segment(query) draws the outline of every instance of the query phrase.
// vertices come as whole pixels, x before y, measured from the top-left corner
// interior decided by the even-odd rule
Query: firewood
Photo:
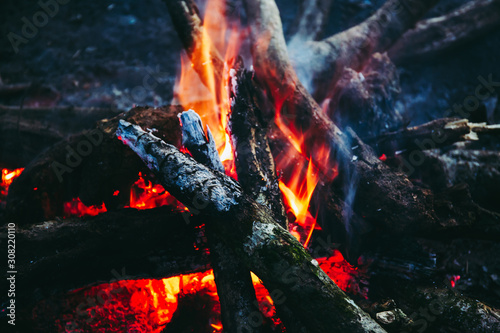
[[[224,69],[224,63],[223,59],[215,47],[210,42],[209,38],[204,38],[204,33],[198,8],[193,0],[164,0],[175,28],[184,47],[194,69],[198,74],[202,82],[209,88],[214,87],[217,89],[222,86],[220,83],[223,77]],[[213,67],[213,73],[209,73],[206,69],[206,63],[211,63]]]
[[[432,209],[432,202],[428,192],[416,187],[400,172],[392,170],[382,163],[369,147],[365,146],[354,133],[343,133],[331,121],[299,81],[288,58],[277,7],[272,0],[247,0],[246,3],[253,47],[252,51],[257,82],[263,85],[277,105],[282,106],[275,111],[282,119],[289,118],[291,127],[304,134],[301,150],[310,156],[323,173],[329,175],[337,162],[341,181],[345,184],[349,181],[347,176],[356,173],[359,180],[355,209],[359,215],[365,216],[367,221],[387,227],[385,232],[410,232],[423,224],[433,224],[436,218]],[[325,148],[329,149],[329,161],[325,161],[321,150]]]
[[[268,209],[244,195],[239,184],[227,176],[197,163],[192,158],[181,153],[173,146],[143,131],[137,126],[121,120],[117,134],[146,164],[158,177],[165,188],[182,202],[188,205],[198,198],[202,198],[205,204],[202,213],[215,218],[211,222],[226,244],[231,247],[247,266],[252,271],[261,279],[270,292],[277,308],[286,303],[296,316],[302,320],[312,332],[326,332],[335,327],[340,330],[355,332],[385,332],[375,322],[347,297],[319,267],[298,241],[272,218]],[[228,224],[227,220],[234,220],[238,223]]]
[[[406,61],[416,57],[430,57],[453,47],[475,39],[491,31],[496,27],[500,25],[500,1],[496,0],[480,0],[476,1],[470,1],[458,8],[442,16],[419,21],[413,29],[408,31],[387,51],[392,59],[397,62]]]
[[[168,142],[180,147],[181,131],[177,114],[183,110],[180,106],[167,106],[159,108],[138,107],[112,118],[100,121],[94,128],[72,136],[55,144],[32,161],[10,187],[7,199],[6,212],[17,223],[25,225],[39,222],[45,219],[63,215],[63,203],[77,197],[87,206],[100,205],[104,202],[108,210],[128,204],[130,187],[137,179],[139,172],[148,173],[142,162],[116,139],[115,132],[119,119],[126,119],[131,122],[139,124],[151,130]],[[118,197],[112,194],[118,190]]]
[[[187,224],[182,214],[172,212],[168,206],[154,209],[140,211],[128,209],[104,213],[94,217],[80,218],[70,218],[63,220],[51,220],[28,227],[17,227],[16,236],[19,245],[16,260],[17,273],[16,280],[16,300],[19,305],[18,309],[19,321],[32,322],[32,309],[36,302],[55,294],[63,294],[75,288],[124,279],[163,278],[209,269],[210,265],[208,256],[204,250],[198,226],[202,222],[193,217],[192,223]],[[193,244],[198,245],[196,250]]]
[[[424,124],[393,132],[383,134],[376,137],[372,137],[364,138],[364,141],[373,146],[379,154],[385,154],[392,155],[398,151],[404,151],[427,150],[447,146],[460,141],[476,141],[487,135],[496,137],[500,136],[500,125],[487,125],[484,123],[474,123],[470,122],[466,119],[450,118],[441,118]]]
[[[308,74],[312,77],[313,87],[312,94],[317,101],[322,101],[329,95],[339,78],[344,68],[351,68],[355,70],[361,70],[374,52],[384,52],[396,42],[407,30],[411,29],[424,14],[438,2],[437,0],[389,0],[371,16],[360,24],[318,42],[310,42],[306,48],[309,56],[293,60],[297,67],[307,68],[312,72]]]
[[[239,259],[231,248],[224,244],[214,227],[212,220],[207,220],[206,225],[207,234],[210,247],[210,256],[221,307],[221,316],[223,327],[226,332],[241,332],[252,328],[251,315],[254,312],[260,313],[250,272]],[[215,142],[208,126],[206,136],[203,130],[201,119],[193,110],[181,113],[182,135],[183,145],[187,148],[195,160],[213,170],[224,173],[224,168],[217,152]]]
[[[255,201],[270,208],[275,218],[283,228],[288,229],[287,219],[280,190],[274,161],[266,134],[266,129],[256,115],[262,114],[255,101],[254,92],[256,88],[253,84],[252,73],[245,70],[241,61],[232,71],[230,88],[231,110],[228,126],[231,137],[231,142],[234,150],[236,169],[238,180],[242,187],[244,192],[252,196]]]

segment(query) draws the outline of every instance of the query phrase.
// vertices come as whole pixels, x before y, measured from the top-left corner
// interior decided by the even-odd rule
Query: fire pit
[[[320,41],[331,11],[332,1],[304,1],[294,22],[284,33],[277,5],[271,0],[219,1],[166,0],[161,3],[144,4],[145,15],[155,17],[154,8],[166,9],[184,49],[169,106],[155,89],[164,79],[150,69],[133,94],[152,100],[155,106],[136,106],[122,111],[123,93],[111,84],[116,103],[109,105],[110,95],[94,93],[99,105],[67,106],[68,97],[46,84],[0,84],[0,102],[20,105],[0,106],[2,136],[0,208],[9,259],[2,306],[3,321],[11,332],[500,332],[500,260],[493,254],[500,249],[499,169],[500,165],[499,84],[493,74],[479,76],[475,96],[468,96],[451,111],[425,121],[404,111],[405,94],[401,66],[410,60],[447,57],[445,51],[485,34],[500,24],[500,1],[490,0],[467,2],[460,7],[431,9],[438,1],[387,1],[353,26]],[[39,10],[55,14],[72,7],[57,0]],[[137,17],[120,13],[118,22],[127,31],[137,24]],[[75,78],[72,99],[78,101],[80,90],[101,89],[80,84]],[[24,42],[12,32],[7,35],[11,45],[18,52]],[[42,14],[35,14],[29,24],[35,27]],[[81,24],[82,17],[70,17],[70,24]],[[424,20],[428,11],[441,16]],[[72,58],[86,57],[78,51]],[[116,10],[113,3],[103,10]]]

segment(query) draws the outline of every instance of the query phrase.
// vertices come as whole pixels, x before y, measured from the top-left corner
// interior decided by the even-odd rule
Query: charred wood
[[[245,70],[240,62],[238,68],[232,71],[230,96],[231,102],[231,112],[228,124],[233,148],[235,152],[235,161],[238,180],[244,191],[257,202],[269,208],[272,212],[274,219],[278,221],[283,228],[288,229],[287,219],[279,187],[275,164],[267,138],[266,129],[257,115],[262,114],[257,105],[254,94],[255,87],[252,79],[253,73]]]
[[[126,119],[150,129],[166,141],[180,147],[181,130],[177,116],[183,110],[178,106],[171,106],[156,109],[139,107],[113,118],[100,121],[93,130],[74,135],[54,145],[31,162],[9,188],[6,209],[6,215],[20,225],[31,224],[64,215],[63,206],[65,202],[77,197],[87,206],[105,204],[108,210],[122,207],[128,204],[131,185],[137,180],[139,171],[148,173],[142,162],[116,139],[115,132],[119,119]],[[112,194],[119,190],[118,197]]]
[[[451,12],[442,16],[419,21],[413,29],[405,33],[388,51],[390,58],[397,62],[406,61],[416,57],[430,57],[444,51],[471,41],[491,31],[496,27],[500,25],[500,1],[496,0],[482,0],[478,1],[471,1]]]
[[[172,212],[169,207],[140,211],[128,209],[104,213],[94,217],[47,221],[27,227],[17,228],[16,237],[19,245],[16,261],[18,272],[16,279],[16,299],[19,303],[18,313],[20,322],[32,322],[32,309],[36,302],[54,295],[67,292],[72,289],[123,279],[162,278],[208,269],[210,266],[199,229],[195,227],[198,221],[193,218],[193,223],[187,224],[182,214]]]
[[[333,327],[354,332],[380,332],[384,331],[337,287],[333,282],[318,266],[297,240],[271,217],[269,210],[244,195],[238,183],[224,175],[199,164],[189,157],[179,152],[176,148],[145,132],[138,127],[122,120],[117,135],[121,136],[124,142],[138,154],[152,171],[158,175],[163,186],[179,200],[189,205],[198,196],[203,197],[206,204],[202,214],[214,217],[214,227],[224,240],[256,275],[261,279],[270,292],[278,309],[284,300],[277,301],[277,294],[272,292],[278,290],[287,297],[285,302],[298,318],[312,331],[319,332],[328,331]],[[227,220],[235,220],[239,223],[228,225]]]
[[[224,63],[223,59],[213,44],[206,45],[210,42],[208,38],[204,38],[204,33],[199,11],[194,0],[164,0],[175,28],[194,69],[198,74],[205,85],[210,88],[213,78],[215,78],[215,87],[221,87],[220,83],[223,77],[224,69]],[[214,72],[210,73],[206,70],[205,65],[207,62],[212,63]]]
[[[210,256],[221,307],[221,315],[223,327],[226,332],[242,332],[250,329],[254,331],[253,324],[250,320],[252,313],[259,312],[257,301],[250,272],[239,259],[231,248],[224,244],[214,227],[212,221],[208,220],[206,224],[207,234],[211,252]],[[224,173],[224,168],[220,160],[212,135],[208,126],[206,135],[203,129],[201,119],[192,109],[181,114],[183,145],[188,149],[196,161],[217,172]]]

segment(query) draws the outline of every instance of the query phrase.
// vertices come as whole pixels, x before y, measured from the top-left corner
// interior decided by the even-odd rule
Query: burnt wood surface
[[[274,220],[267,209],[244,195],[239,184],[227,176],[196,163],[193,159],[179,152],[174,146],[167,144],[136,126],[121,120],[117,133],[128,146],[133,149],[153,172],[157,174],[163,186],[178,199],[189,206],[197,196],[204,198],[205,205],[201,214],[214,217],[214,227],[222,238],[262,281],[271,294],[278,310],[282,304],[286,303],[288,308],[312,331],[317,332],[327,331],[334,327],[352,332],[385,332],[378,325],[338,288],[332,280],[325,274],[297,240]],[[276,290],[287,297],[285,301],[277,299]],[[228,225],[227,220],[234,220],[238,222]]]
[[[210,256],[218,294],[221,306],[221,320],[225,332],[261,331],[261,327],[256,329],[250,319],[253,312],[260,313],[250,272],[235,254],[233,250],[224,243],[214,227],[212,220],[207,220],[206,224],[207,235],[210,248]],[[182,133],[183,145],[187,148],[195,160],[213,170],[224,173],[224,168],[218,155],[215,143],[208,126],[206,135],[203,129],[201,118],[192,110],[181,113]]]
[[[193,217],[188,225],[183,214],[172,212],[169,206],[141,211],[129,209],[103,213],[95,217],[79,218],[70,218],[63,220],[52,220],[26,227],[18,227],[16,233],[16,265],[17,271],[16,280],[17,324],[31,326],[31,312],[36,302],[57,295],[62,295],[72,289],[124,279],[162,278],[204,270],[210,268],[209,260],[202,241],[202,230],[195,227],[202,222]],[[2,287],[7,288],[5,278],[2,282]],[[2,234],[6,233],[6,229],[2,229]]]

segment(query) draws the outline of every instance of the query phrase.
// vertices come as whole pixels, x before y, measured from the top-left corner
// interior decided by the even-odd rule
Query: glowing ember
[[[159,184],[154,184],[150,181],[145,179],[141,172],[139,174],[139,178],[133,185],[130,192],[130,204],[128,207],[139,209],[148,209],[163,206],[171,206],[181,210],[187,209],[179,202]]]
[[[76,290],[68,294],[65,302],[67,306],[63,318],[56,323],[58,331],[77,332],[161,332],[167,324],[176,325],[176,322],[192,326],[192,332],[222,332],[222,325],[220,319],[220,307],[212,270],[204,272],[183,275],[157,280],[124,280],[83,289]],[[279,327],[281,323],[275,316],[275,311],[269,294],[256,276],[252,274],[260,309],[265,317],[271,320],[270,324],[275,327]],[[193,306],[197,312],[194,317],[184,318],[182,313],[176,310],[186,309]],[[40,305],[40,315],[44,309]]]
[[[79,198],[74,198],[70,201],[64,203],[64,217],[76,216],[80,217],[87,216],[95,216],[99,214],[108,211],[103,203],[101,206],[91,206],[89,207],[83,204]]]
[[[15,178],[19,177],[19,176],[25,168],[19,168],[17,169],[12,170],[6,169],[2,169],[1,173],[0,194],[0,202],[4,200],[5,200],[6,197],[8,193],[8,189],[9,187],[12,183]]]
[[[461,276],[459,275],[452,275],[449,280],[450,280],[451,287],[454,288],[455,288],[456,284],[457,281],[460,280]]]
[[[369,264],[360,262],[358,267],[354,267],[346,261],[340,251],[334,249],[334,253],[329,258],[317,258],[320,267],[336,284],[340,288],[344,291],[356,295],[360,295],[367,298],[368,289],[367,288],[368,283],[367,280],[368,276],[367,272]]]

